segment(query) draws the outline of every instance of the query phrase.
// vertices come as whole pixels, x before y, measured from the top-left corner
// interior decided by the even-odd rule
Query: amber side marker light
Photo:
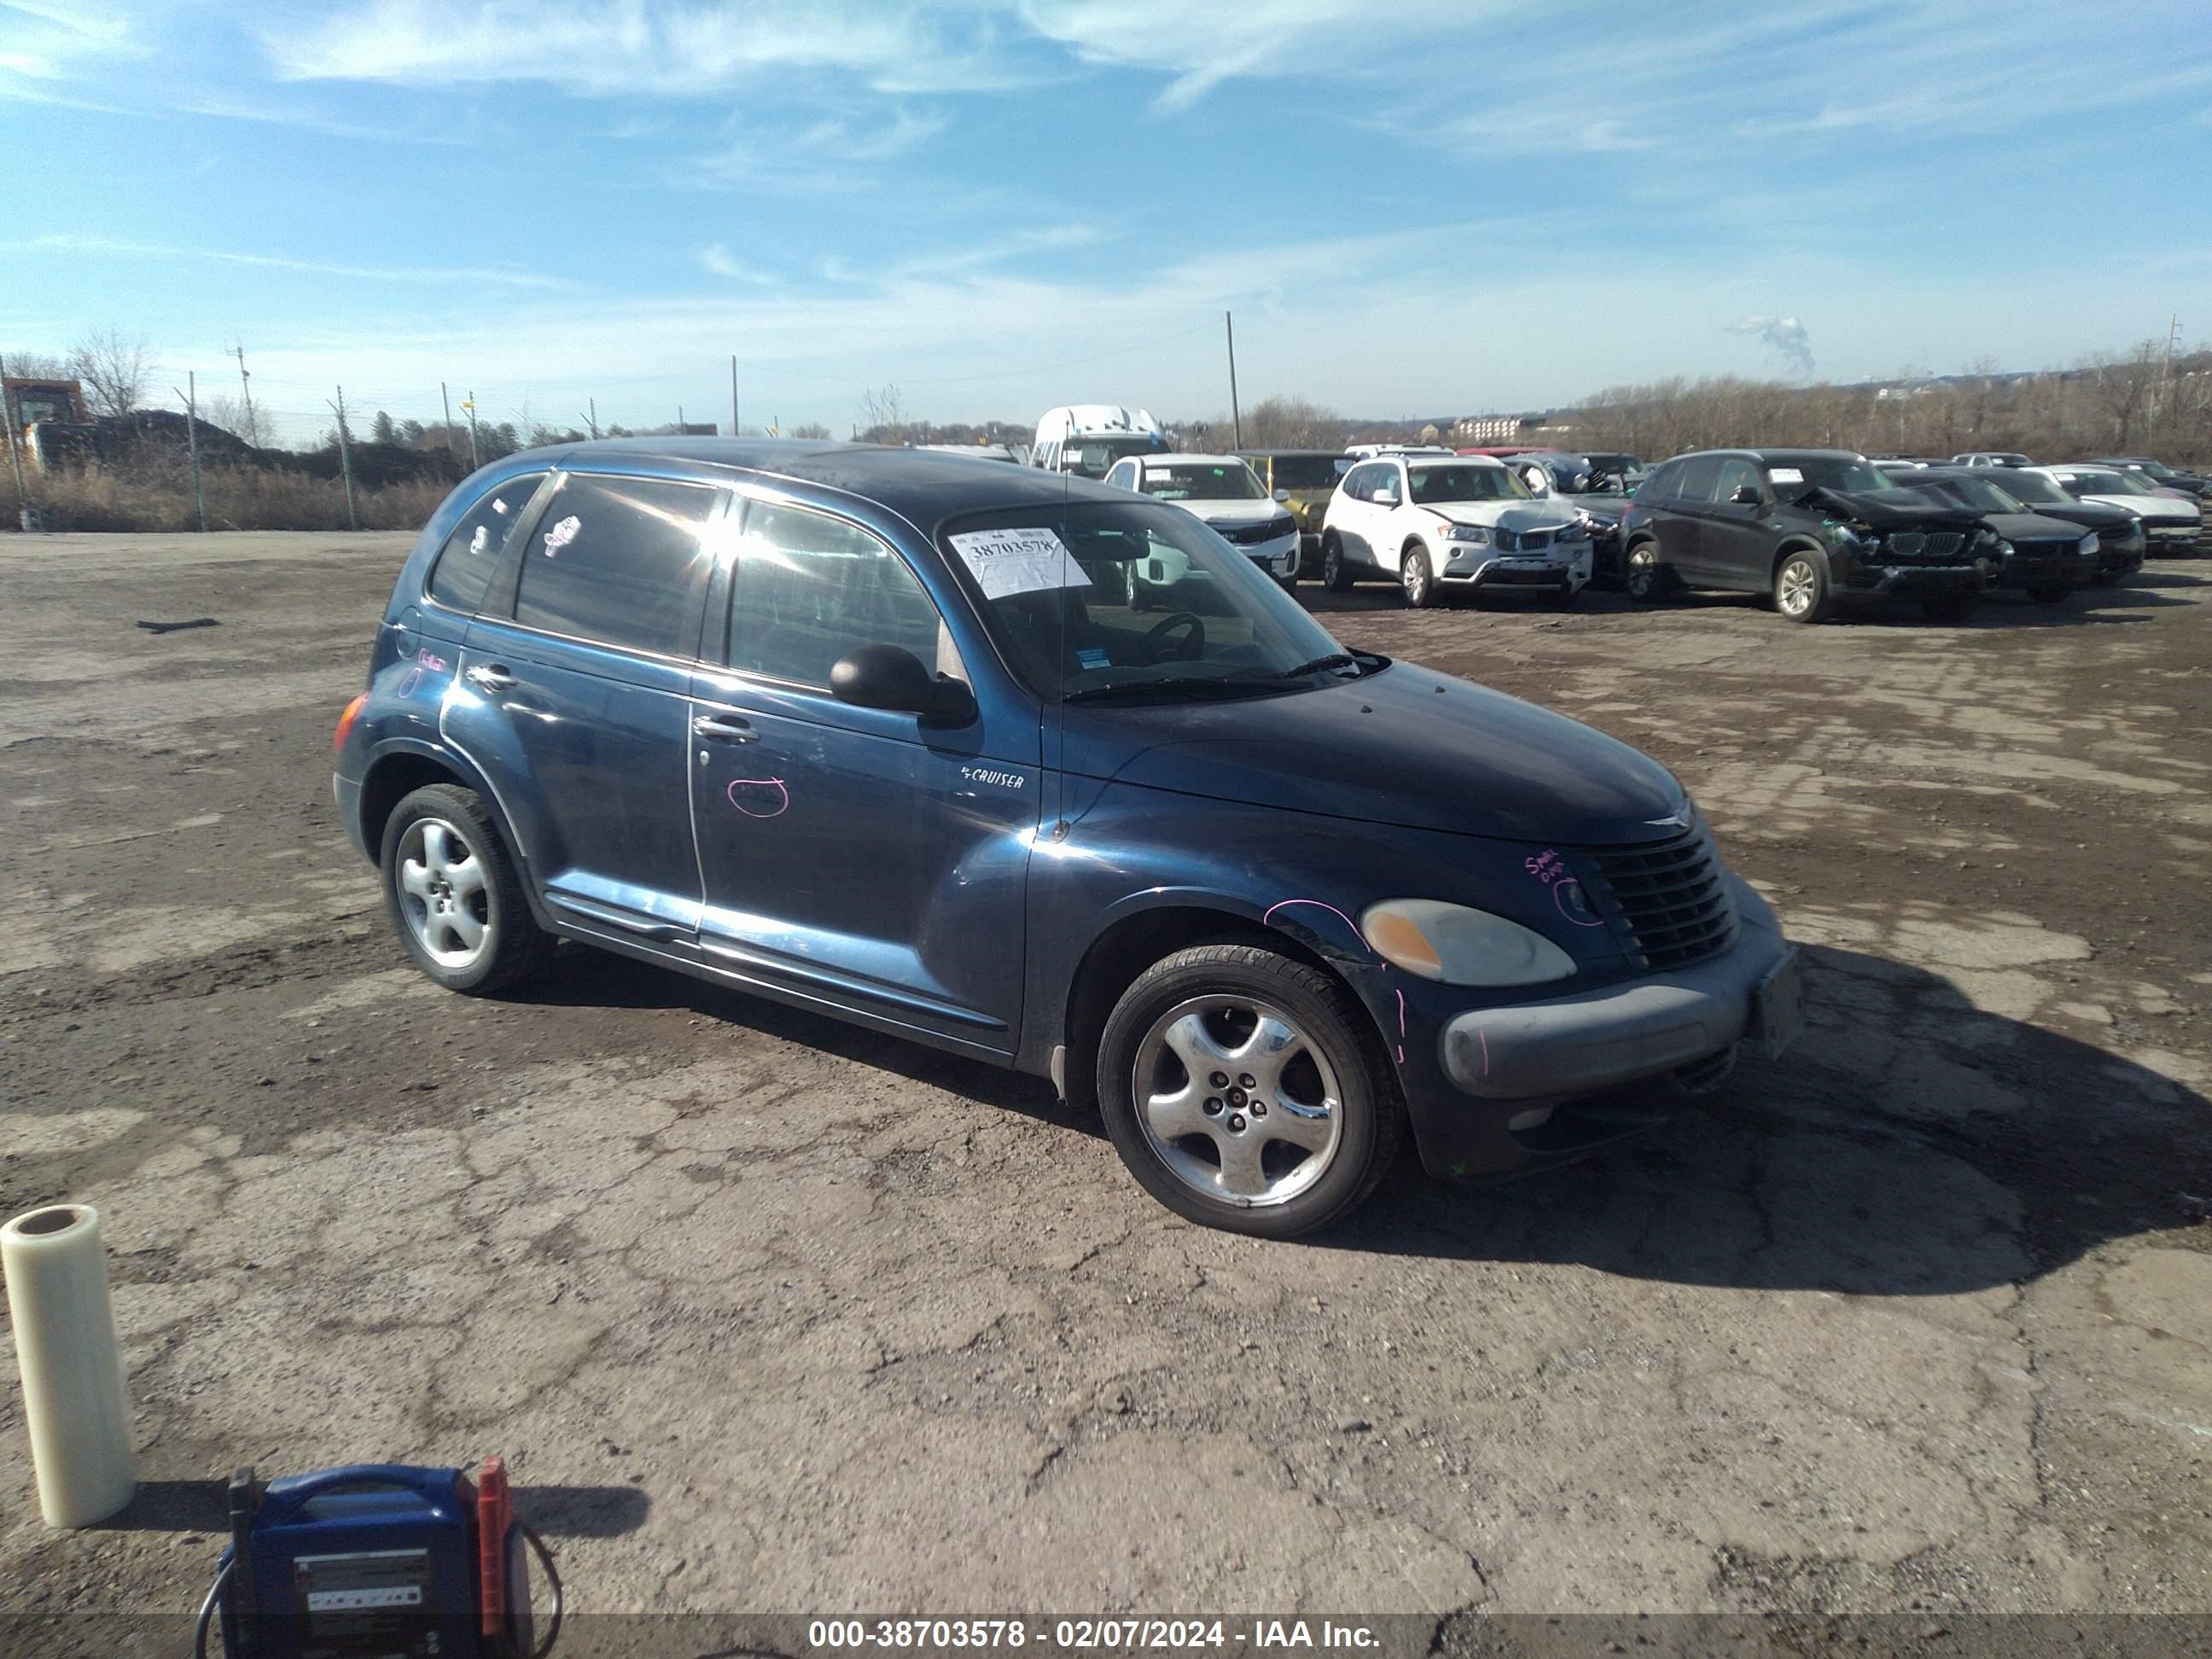
[[[334,750],[342,750],[350,729],[368,700],[368,694],[365,691],[356,696],[344,708],[338,719],[334,733],[333,744]]]

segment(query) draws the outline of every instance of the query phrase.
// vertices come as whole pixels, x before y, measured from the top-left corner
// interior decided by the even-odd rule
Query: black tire
[[[1954,623],[1965,621],[1978,610],[1982,602],[1982,595],[1975,592],[1955,592],[1929,595],[1920,601],[1924,614],[1932,621],[1946,623]]]
[[[489,996],[520,987],[544,970],[558,941],[538,926],[527,904],[518,869],[497,823],[479,794],[459,785],[440,784],[416,789],[401,800],[386,822],[379,860],[388,918],[408,955],[428,976],[446,988],[465,994]],[[489,935],[475,958],[464,963],[441,961],[424,940],[411,907],[423,902],[404,886],[403,853],[421,827],[434,824],[459,837],[480,869],[480,886],[457,901]]]
[[[1425,545],[1413,544],[1401,551],[1400,575],[1401,592],[1407,605],[1417,609],[1431,607],[1437,599],[1437,585],[1432,561]]]
[[[1402,1136],[1404,1113],[1393,1072],[1373,1024],[1344,985],[1318,969],[1260,945],[1218,943],[1187,947],[1163,959],[1140,975],[1117,1001],[1101,1035],[1096,1077],[1102,1118],[1117,1152],[1135,1181],[1165,1206],[1198,1224],[1263,1237],[1288,1239],[1340,1221],[1366,1199],[1395,1158]],[[1247,997],[1279,1009],[1316,1049],[1323,1052],[1338,1080],[1339,1136],[1326,1167],[1310,1185],[1279,1202],[1254,1206],[1204,1194],[1170,1166],[1140,1124],[1135,1094],[1139,1051],[1154,1025],[1183,1002],[1211,996]]]
[[[1836,603],[1825,558],[1809,550],[1797,549],[1785,553],[1775,567],[1771,591],[1774,607],[1787,621],[1809,624],[1825,621],[1832,614]]]
[[[1354,586],[1356,579],[1343,555],[1340,539],[1332,533],[1324,536],[1322,552],[1322,581],[1327,591],[1340,593],[1350,592]]]
[[[2035,586],[2027,590],[2028,598],[2034,603],[2049,605],[2063,603],[2073,591],[2071,584],[2057,584]]]
[[[1653,605],[1663,602],[1673,592],[1674,585],[1672,572],[1661,562],[1659,547],[1656,541],[1641,541],[1628,548],[1622,559],[1622,586],[1631,599],[1638,603]]]

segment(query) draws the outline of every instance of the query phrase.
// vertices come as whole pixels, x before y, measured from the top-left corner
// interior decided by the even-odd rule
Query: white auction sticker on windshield
[[[1024,592],[1088,586],[1092,585],[1060,538],[1051,529],[1023,527],[955,533],[947,538],[976,578],[987,599],[994,600]]]
[[[1774,467],[1768,470],[1769,479],[1775,483],[1799,483],[1804,481],[1802,471],[1796,468]]]

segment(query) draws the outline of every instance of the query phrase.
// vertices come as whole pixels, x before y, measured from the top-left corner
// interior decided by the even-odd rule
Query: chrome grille
[[[1556,532],[1549,529],[1519,532],[1500,528],[1494,532],[1495,545],[1503,552],[1544,550],[1551,546]]]
[[[1212,527],[1225,539],[1235,544],[1257,544],[1291,533],[1297,529],[1296,520],[1287,516],[1281,516],[1267,521],[1214,524]]]
[[[1956,554],[1965,543],[1964,533],[1958,532],[1899,532],[1888,536],[1882,544],[1886,549],[1899,556],[1939,558]]]
[[[1738,921],[1722,865],[1702,823],[1668,839],[1630,847],[1586,848],[1583,857],[1594,872],[1587,896],[1613,927],[1630,954],[1654,970],[1686,966],[1722,953],[1734,943]]]

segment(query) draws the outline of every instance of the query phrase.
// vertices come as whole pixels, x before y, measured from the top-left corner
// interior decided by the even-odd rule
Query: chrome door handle
[[[750,743],[757,740],[758,735],[746,720],[738,716],[723,714],[704,714],[694,717],[690,729],[695,735],[703,739],[732,743]]]
[[[489,664],[473,666],[465,671],[464,678],[478,688],[489,691],[501,691],[514,688],[518,683],[517,677],[502,664]]]

